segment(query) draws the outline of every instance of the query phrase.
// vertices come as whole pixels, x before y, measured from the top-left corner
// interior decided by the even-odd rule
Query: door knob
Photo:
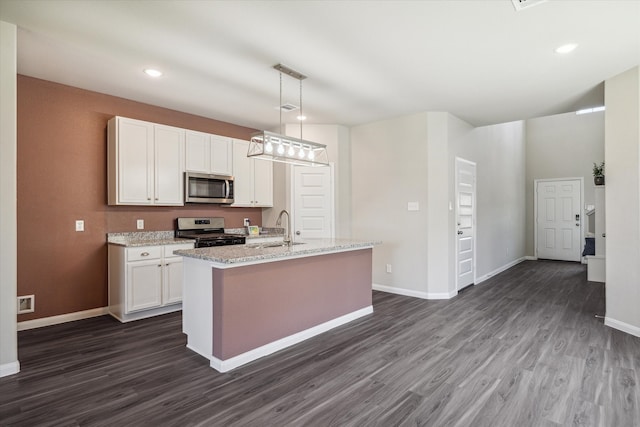
[[[457,233],[458,235],[462,235],[463,233],[462,229],[461,231],[460,229]]]
[[[294,234],[299,235],[302,233],[300,231],[295,231],[297,232]]]

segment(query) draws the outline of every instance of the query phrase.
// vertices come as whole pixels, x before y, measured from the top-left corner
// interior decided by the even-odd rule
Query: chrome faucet
[[[279,215],[276,222],[276,227],[281,227],[282,217],[283,213],[287,215],[287,233],[285,236],[283,241],[288,245],[286,246],[291,246],[293,242],[292,243],[291,234],[291,220],[289,212],[285,209],[283,209],[279,214]]]

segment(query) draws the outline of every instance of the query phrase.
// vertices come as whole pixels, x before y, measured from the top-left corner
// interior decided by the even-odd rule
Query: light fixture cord
[[[300,81],[300,121],[299,119],[300,125],[300,137],[301,141],[303,139],[303,135],[302,128],[304,115],[303,112],[302,93],[302,78]]]
[[[282,87],[282,73],[280,70],[279,74],[280,80],[280,99],[279,112],[280,110],[279,117],[279,132],[281,136],[282,134]]]

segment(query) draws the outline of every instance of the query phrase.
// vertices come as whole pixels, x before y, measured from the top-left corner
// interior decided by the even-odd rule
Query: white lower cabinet
[[[137,247],[126,247],[115,245],[109,245],[109,313],[122,322],[140,319],[170,312],[180,310],[182,299],[182,257],[173,255],[173,251],[181,249],[193,249],[193,243]]]

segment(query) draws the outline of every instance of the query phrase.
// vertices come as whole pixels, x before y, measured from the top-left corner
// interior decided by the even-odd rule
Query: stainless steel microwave
[[[217,175],[187,172],[185,174],[185,203],[232,204],[234,201],[234,180],[233,176]]]

